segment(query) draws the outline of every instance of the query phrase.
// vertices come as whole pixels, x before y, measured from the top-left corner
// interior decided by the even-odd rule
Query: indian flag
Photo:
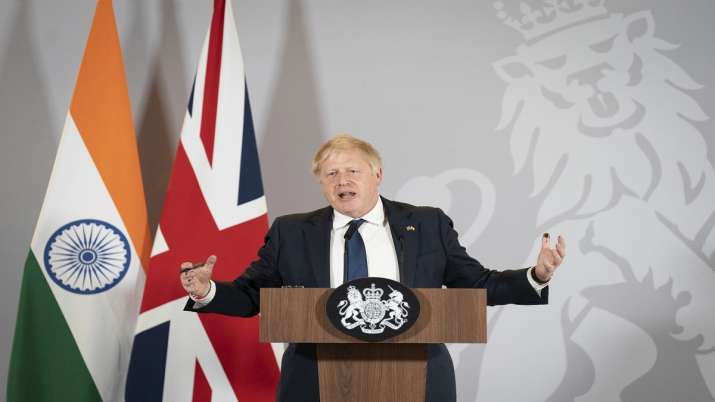
[[[7,402],[74,401],[124,401],[124,383],[145,276],[144,269],[151,248],[139,162],[121,53],[111,0],[99,0],[80,68],[73,98],[60,141],[53,169],[31,244],[24,270],[7,389]]]

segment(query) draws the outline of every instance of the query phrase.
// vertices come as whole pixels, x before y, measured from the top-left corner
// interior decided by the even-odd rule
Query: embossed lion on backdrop
[[[626,16],[614,14],[597,21],[572,27],[562,34],[554,35],[529,45],[519,45],[516,54],[494,63],[496,71],[508,84],[502,103],[502,113],[497,129],[511,134],[511,149],[517,171],[526,168],[534,170],[534,194],[543,191],[551,180],[555,180],[552,199],[547,199],[541,211],[542,222],[567,211],[583,215],[603,210],[613,203],[621,185],[638,197],[654,203],[668,214],[681,214],[690,208],[684,203],[677,205],[661,198],[670,198],[669,191],[695,185],[713,177],[712,167],[706,157],[706,143],[694,123],[708,118],[688,92],[702,88],[685,71],[666,56],[666,52],[678,47],[653,36],[654,22],[650,12],[641,12]],[[691,218],[699,229],[707,214]],[[534,161],[527,165],[532,146]]]
[[[566,348],[558,353],[531,353],[530,358],[563,361],[567,365],[548,400],[566,400],[581,396],[585,400],[640,400],[655,393],[681,400],[686,394],[713,398],[705,383],[715,370],[715,326],[710,319],[715,281],[715,171],[707,156],[707,146],[698,125],[709,118],[692,96],[701,86],[670,58],[668,52],[678,47],[654,36],[655,22],[649,10],[626,15],[609,13],[602,0],[520,1],[516,10],[501,2],[494,3],[503,22],[520,32],[526,40],[514,54],[493,64],[498,75],[507,83],[498,130],[509,136],[516,173],[526,170],[533,172],[533,196],[544,196],[537,220],[541,228],[569,234],[571,243],[568,267],[561,272],[559,286],[568,290],[552,297],[552,304],[564,311],[553,331],[560,331]],[[630,362],[619,365],[607,350],[612,347],[599,338],[599,328],[614,328],[622,334],[630,334],[645,346],[631,349]],[[691,379],[666,383],[656,380],[666,375],[677,379],[680,375]],[[620,367],[616,377],[603,371]],[[568,371],[582,368],[591,375]],[[664,361],[661,356],[670,356],[678,361]],[[655,316],[649,309],[663,307]],[[514,376],[524,375],[516,368]]]

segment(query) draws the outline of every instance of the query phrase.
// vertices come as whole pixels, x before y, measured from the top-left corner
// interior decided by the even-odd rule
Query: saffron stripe
[[[132,121],[131,108],[125,76],[121,50],[111,0],[99,0],[97,4],[96,11],[79,71],[70,109],[70,114],[123,220],[143,267],[147,267],[151,248],[151,239],[147,218],[147,213],[135,133]]]

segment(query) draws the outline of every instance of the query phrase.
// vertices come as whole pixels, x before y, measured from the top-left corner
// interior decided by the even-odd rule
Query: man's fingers
[[[549,246],[549,233],[544,233],[542,237],[542,249],[550,247]]]
[[[566,245],[565,240],[562,236],[558,236],[557,244],[557,248],[565,253]]]
[[[545,264],[547,267],[550,273],[551,273],[556,270],[559,265],[560,265],[562,260],[555,251],[552,251],[551,255],[546,259]]]
[[[191,262],[185,262],[181,264],[180,273],[183,274],[187,274],[196,269],[201,268],[208,268],[209,272],[210,272],[217,259],[215,255],[211,255],[206,261],[205,263],[197,263],[195,264]]]
[[[558,253],[554,253],[553,258],[553,265],[554,269],[560,265],[562,261],[562,259],[559,255]]]
[[[208,269],[212,269],[216,262],[217,258],[215,255],[212,255],[207,258],[205,265]]]
[[[557,246],[556,249],[556,251],[559,257],[562,259],[565,257],[565,248],[563,247]]]
[[[180,281],[182,286],[187,293],[194,297],[204,293],[205,285],[207,283],[211,276],[212,269],[217,259],[215,255],[211,255],[207,259],[205,263],[182,262],[180,266]]]
[[[196,264],[188,265],[184,266],[183,263],[180,271],[181,274],[187,274],[187,275],[193,271],[194,270],[203,266],[205,264],[201,263],[200,264]]]
[[[556,244],[554,248],[549,247],[550,237],[548,233],[544,233],[542,237],[542,248],[538,258],[538,263],[543,265],[546,274],[550,277],[561,264],[565,255],[565,241],[561,235],[557,236]]]

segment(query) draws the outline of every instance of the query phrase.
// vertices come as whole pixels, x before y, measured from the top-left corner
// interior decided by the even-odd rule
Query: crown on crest
[[[373,283],[370,288],[366,288],[363,290],[363,294],[366,298],[368,300],[373,299],[380,300],[384,292],[383,289],[379,288],[375,288],[375,284]]]
[[[606,14],[607,10],[604,5],[605,0],[533,0],[528,2],[522,0],[518,4],[518,11],[516,2],[509,2],[509,8],[505,1],[498,1],[493,4],[497,12],[497,17],[506,25],[521,33],[525,39],[530,40],[572,25]]]

